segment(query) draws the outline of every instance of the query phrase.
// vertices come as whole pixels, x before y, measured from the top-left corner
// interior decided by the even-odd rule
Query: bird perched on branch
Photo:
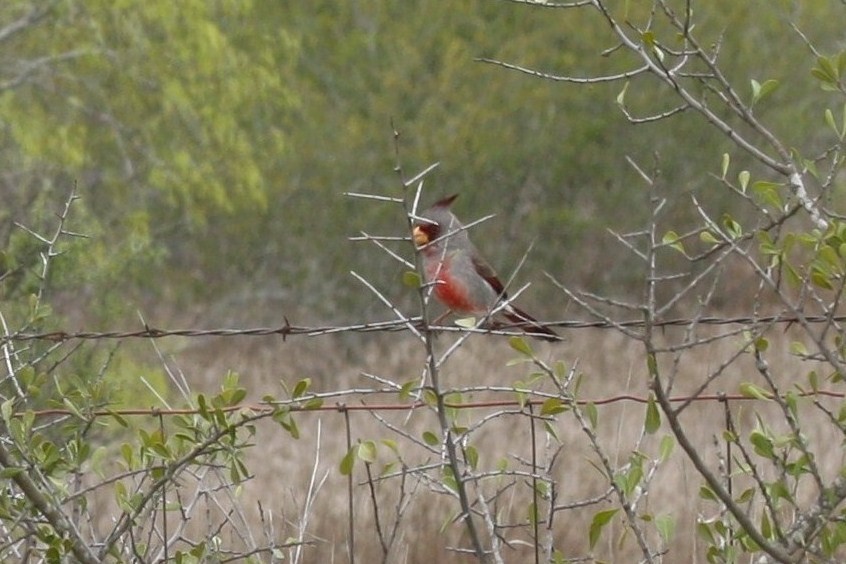
[[[456,198],[457,194],[439,200],[414,221],[413,242],[421,253],[426,280],[433,285],[434,297],[455,314],[483,317],[502,306],[494,317],[503,317],[519,329],[534,337],[550,341],[562,340],[553,330],[538,323],[536,319],[509,303],[505,288],[494,270],[480,254],[469,238],[467,231],[449,208]]]

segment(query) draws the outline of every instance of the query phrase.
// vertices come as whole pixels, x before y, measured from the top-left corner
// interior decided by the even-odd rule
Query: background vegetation
[[[500,270],[512,269],[531,241],[537,241],[523,275],[538,282],[527,299],[563,307],[555,289],[539,281],[541,271],[594,290],[634,283],[630,264],[604,237],[607,225],[635,228],[648,214],[648,199],[635,187],[623,159],[660,157],[664,190],[679,210],[692,192],[707,202],[726,200],[711,178],[730,142],[695,116],[633,127],[613,105],[621,84],[572,85],[534,79],[475,61],[480,57],[495,58],[553,73],[587,77],[623,70],[631,59],[601,55],[610,48],[603,23],[586,10],[561,13],[502,2],[283,2],[261,3],[72,2],[8,2],[3,9],[4,23],[29,22],[2,42],[2,76],[3,242],[16,235],[10,220],[46,221],[74,184],[81,197],[74,226],[91,237],[72,264],[63,266],[60,286],[71,295],[86,294],[86,317],[133,322],[136,308],[151,312],[156,304],[174,304],[227,318],[254,307],[309,319],[359,318],[374,306],[349,279],[349,269],[373,266],[374,254],[343,242],[360,230],[401,232],[402,224],[388,208],[361,205],[342,196],[345,191],[395,192],[390,121],[401,131],[409,167],[442,163],[429,185],[427,198],[460,191],[459,210],[466,219],[498,212],[497,221],[479,227]],[[789,25],[812,29],[817,47],[834,53],[841,31],[830,2],[715,2],[696,9],[701,36],[721,42],[727,76],[778,80],[781,86],[759,110],[789,145],[822,149],[820,113],[824,93],[807,77],[812,56]],[[665,107],[671,93],[653,89],[645,76],[632,82],[627,102],[642,110]],[[398,272],[388,271],[380,282],[396,281]],[[71,299],[66,310],[79,311],[79,302]],[[177,312],[165,306],[166,319]]]
[[[694,61],[689,89],[742,136],[758,134],[748,115],[761,121],[801,168],[811,196],[804,201],[784,178],[691,109],[636,125],[630,117],[659,114],[678,105],[678,92],[648,73],[617,81],[546,79],[496,65],[496,60],[561,77],[588,79],[627,72],[642,61],[607,30],[610,17],[637,31],[645,47],[658,37],[664,56],[682,59],[687,37],[660,14],[663,5],[684,14],[685,2],[595,2],[583,9],[557,9],[486,0],[455,2],[271,2],[11,0],[0,7],[0,302],[4,333],[139,327],[138,312],[154,327],[282,324],[284,319],[304,326],[390,318],[380,299],[350,275],[357,271],[405,312],[419,307],[418,294],[401,283],[404,270],[371,245],[347,241],[359,232],[406,235],[405,217],[394,207],[343,195],[349,192],[404,196],[396,171],[394,127],[407,177],[437,160],[441,165],[425,179],[424,202],[459,191],[456,211],[466,221],[494,212],[498,216],[474,229],[473,239],[506,278],[527,254],[514,285],[533,282],[519,302],[546,320],[586,318],[597,314],[561,285],[634,303],[645,293],[642,260],[607,232],[632,233],[649,224],[670,249],[661,266],[685,274],[654,288],[659,300],[681,295],[663,315],[756,313],[769,308],[805,312],[777,291],[762,295],[763,272],[778,266],[731,242],[734,224],[770,234],[763,257],[795,258],[798,300],[834,317],[841,286],[838,260],[819,261],[820,248],[839,249],[843,186],[840,163],[844,55],[842,2],[752,0],[693,3],[694,29],[705,50],[719,51],[719,69],[744,105],[721,104],[722,91],[696,78],[708,65]],[[114,558],[169,556],[132,547],[121,533],[157,531],[129,521],[159,500],[157,484],[197,463],[220,473],[221,492],[249,477],[249,444],[263,418],[273,418],[290,436],[299,434],[288,410],[309,401],[295,385],[326,393],[359,383],[360,373],[405,374],[387,379],[400,385],[415,378],[427,361],[389,338],[355,335],[279,351],[278,338],[230,347],[173,339],[160,346],[4,341],[3,437],[20,449],[18,463],[1,461],[10,477],[22,468],[41,467],[45,484],[81,476],[70,498],[94,507],[103,500],[83,496],[123,439],[131,446],[119,482],[159,467],[114,497],[127,525],[114,530]],[[712,532],[709,541],[695,517],[702,508],[669,506],[677,536],[659,527],[644,533],[656,551],[620,541],[596,552],[588,530],[601,529],[592,505],[576,535],[549,533],[559,553],[645,558],[692,553],[730,562],[736,550],[754,552],[761,539]],[[746,380],[744,369],[716,380],[749,343],[775,348],[789,388],[789,374],[813,372],[803,361],[823,364],[818,377],[840,374],[838,332],[777,336],[750,323],[750,341],[684,359],[689,374],[731,391]],[[185,442],[162,449],[167,433],[122,420],[101,430],[85,410],[181,402],[196,408],[202,390],[220,407],[271,394],[282,402],[260,416],[207,411],[177,424]],[[655,350],[632,351],[618,340],[576,337],[568,353],[521,351],[528,362],[561,357],[586,375],[643,372]],[[297,520],[288,514],[285,534],[267,544],[288,549],[291,559],[337,557],[345,540],[325,537],[339,526],[329,518],[313,533],[309,528],[311,485],[296,489]],[[486,356],[503,367],[502,340],[467,348],[434,396],[443,399],[466,377],[489,392],[500,380],[474,377]],[[634,468],[629,454],[642,446],[661,463],[660,446],[623,434],[623,422],[644,426],[639,410],[598,438],[617,443],[620,468]],[[415,547],[440,539],[437,528],[416,524],[384,558],[415,562]],[[39,527],[64,528],[47,517],[26,532],[34,551],[86,553]],[[304,445],[277,465],[302,485],[320,466]],[[49,406],[78,412],[45,432],[22,414]],[[682,294],[689,282],[716,264],[724,275],[711,293]],[[13,495],[0,504],[4,520],[40,512]],[[655,392],[644,374],[634,385],[584,388],[587,393]],[[446,446],[450,428],[442,419],[409,422],[412,436],[440,426]],[[559,379],[536,393],[563,397],[561,406],[579,396]],[[418,511],[443,522],[456,507],[425,502]],[[59,465],[46,445],[37,456],[22,447],[35,437],[63,454]],[[0,550],[20,550],[20,533],[10,526]],[[829,460],[817,483],[822,492],[841,463]],[[742,171],[759,184],[755,199],[746,197]],[[484,437],[477,448],[495,460],[496,441]],[[820,441],[841,440],[838,415],[831,416],[832,431]],[[725,260],[707,252],[709,243],[736,252]],[[341,494],[325,494],[326,512],[338,511]],[[448,542],[468,546],[467,533],[451,531]],[[814,222],[807,202],[823,210],[827,223]],[[502,514],[526,516],[523,498]],[[358,430],[374,438],[386,427],[378,423]],[[377,505],[384,508],[396,502],[389,486]],[[335,443],[330,465],[336,465],[347,445]],[[691,540],[696,527],[716,553]],[[828,547],[814,556],[837,554],[836,530]],[[797,230],[791,243],[782,239],[781,225]],[[619,529],[640,539],[638,526],[628,522]],[[719,429],[695,437],[702,449]],[[674,237],[691,231],[682,254]],[[525,383],[526,374],[508,374],[509,384]],[[816,300],[810,286],[835,293]],[[373,515],[366,507],[358,512],[361,526]],[[685,458],[676,474],[694,472]],[[248,514],[249,498],[232,506]],[[233,552],[260,545],[242,540]],[[578,452],[597,453],[590,440]],[[615,479],[596,481],[597,493]]]

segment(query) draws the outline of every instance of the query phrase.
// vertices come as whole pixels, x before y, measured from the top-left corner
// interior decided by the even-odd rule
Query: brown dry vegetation
[[[294,535],[297,527],[307,518],[305,562],[346,562],[348,534],[347,483],[337,467],[346,450],[345,417],[341,412],[298,413],[297,418],[302,436],[298,441],[269,421],[261,423],[247,462],[255,477],[244,485],[237,502],[255,532],[261,530],[258,504],[273,515],[279,541]],[[290,384],[304,377],[312,377],[316,391],[382,387],[362,375],[367,372],[400,383],[419,377],[424,357],[409,334],[369,336],[354,345],[338,337],[281,339],[277,338],[216,339],[190,346],[174,358],[195,391],[213,391],[227,370],[237,371],[255,399],[267,393],[280,395],[280,379]],[[610,330],[570,330],[566,344],[539,345],[543,357],[563,360],[570,366],[577,362],[584,379],[580,398],[597,400],[622,394],[647,395],[644,354],[638,343]],[[460,523],[447,524],[457,511],[457,502],[410,476],[404,487],[412,502],[400,521],[399,538],[391,553],[390,563],[466,562],[473,559],[447,549],[451,546],[468,547]],[[677,525],[664,562],[704,562],[704,547],[695,533],[695,520],[715,518],[720,508],[697,495],[702,481],[677,447],[669,460],[658,469],[639,512],[673,516]],[[527,365],[505,366],[516,355],[504,338],[473,337],[443,368],[444,387],[476,390],[466,400],[513,399],[513,392],[492,392],[485,388],[512,385],[527,374]],[[564,447],[549,475],[558,485],[556,504],[565,504],[601,495],[609,486],[594,466],[596,457],[571,413],[560,414],[554,426]],[[637,444],[643,428],[645,405],[622,402],[600,406],[597,429],[602,445],[616,468],[624,465],[634,447],[654,458],[665,429]],[[530,470],[525,463],[531,459],[529,418],[522,414],[504,414],[488,422],[472,440],[480,454],[480,467],[494,470],[499,460],[507,457],[510,469]],[[502,533],[513,546],[505,551],[507,562],[533,561],[532,539],[525,519],[532,494],[527,479],[519,479],[492,504],[502,521],[521,525]],[[693,404],[682,417],[690,437],[716,471],[725,448],[714,441],[725,429],[725,404],[710,401]],[[355,554],[358,563],[382,560],[364,468],[359,462],[353,475]],[[572,558],[590,554],[587,538],[591,518],[599,510],[614,507],[611,501],[557,513],[551,527],[555,546]],[[728,338],[686,353],[676,395],[691,390],[739,348],[740,338]],[[354,412],[349,415],[352,439],[397,439],[405,463],[412,466],[438,461],[366,412]],[[802,402],[803,425],[825,472],[834,472],[844,463],[838,435],[814,419],[825,417],[807,401]],[[812,367],[787,353],[789,334],[774,330],[767,358],[785,389],[802,380]],[[631,535],[623,535],[617,520],[604,534],[591,556],[613,562],[638,561],[640,554]],[[416,438],[438,426],[428,410],[409,412],[383,412],[378,415]],[[741,358],[707,392],[736,393],[740,382],[758,380],[752,358]],[[734,401],[728,406],[743,436],[755,427],[755,412],[774,416],[776,407],[761,401]],[[394,477],[376,485],[382,530],[393,526],[401,479]],[[343,399],[346,404],[399,402],[396,393],[377,396],[352,395]],[[538,460],[543,463],[556,443],[538,427]],[[462,421],[468,425],[492,413],[492,408],[464,411]],[[311,476],[325,480],[316,492],[313,507],[305,508]],[[483,486],[490,500],[497,487],[512,480],[502,477],[492,479]],[[388,449],[380,450],[380,464],[392,460]],[[735,477],[735,493],[745,488],[742,478]],[[455,336],[443,335],[438,344],[447,345]],[[208,529],[208,523],[191,523],[198,529]]]

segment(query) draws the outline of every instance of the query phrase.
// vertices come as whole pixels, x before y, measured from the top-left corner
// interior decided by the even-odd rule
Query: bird
[[[554,330],[540,324],[536,319],[509,302],[506,290],[493,268],[481,255],[470,239],[466,229],[449,208],[459,195],[455,194],[441,199],[413,220],[412,236],[413,243],[421,255],[426,282],[433,287],[432,293],[437,300],[452,312],[460,315],[485,317],[501,306],[496,315],[504,317],[518,329],[533,337],[549,341],[563,340]]]

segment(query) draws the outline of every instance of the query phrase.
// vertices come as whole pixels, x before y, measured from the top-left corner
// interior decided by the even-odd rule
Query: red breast
[[[480,307],[470,299],[468,288],[457,279],[451,275],[448,257],[442,263],[437,259],[427,257],[426,263],[427,278],[434,282],[434,296],[449,309],[460,314],[466,314],[479,313]],[[483,305],[482,310],[487,310]]]

